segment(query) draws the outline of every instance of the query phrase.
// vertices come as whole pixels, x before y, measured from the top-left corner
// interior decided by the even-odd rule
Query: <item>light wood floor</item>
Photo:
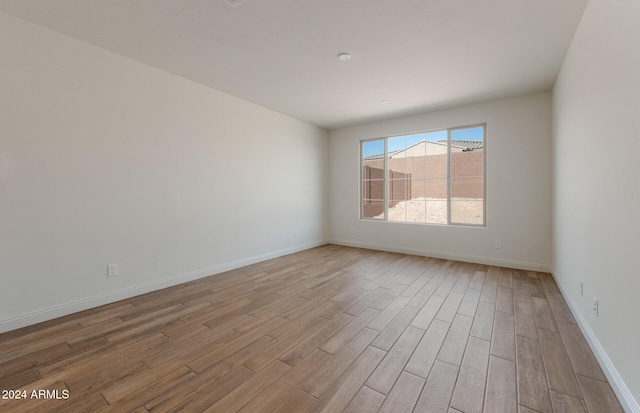
[[[287,412],[524,412],[623,412],[551,276],[547,274],[327,245],[0,335],[0,389],[28,390],[27,400],[0,400],[1,412]],[[30,399],[33,390],[68,390],[67,400]]]

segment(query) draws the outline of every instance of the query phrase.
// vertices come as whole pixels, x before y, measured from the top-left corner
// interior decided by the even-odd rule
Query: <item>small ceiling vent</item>
[[[235,7],[239,5],[244,0],[225,0],[230,6]]]

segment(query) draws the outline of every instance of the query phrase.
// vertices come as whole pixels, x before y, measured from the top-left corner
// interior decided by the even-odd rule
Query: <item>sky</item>
[[[388,144],[388,151],[391,152],[409,147],[424,140],[433,141],[447,140],[447,130],[438,130],[438,131],[418,133],[404,136],[389,137]],[[482,141],[483,137],[483,127],[476,127],[465,129],[456,129],[451,132],[452,138],[454,140]],[[364,142],[363,149],[363,157],[366,157],[384,153],[384,139],[371,141]]]

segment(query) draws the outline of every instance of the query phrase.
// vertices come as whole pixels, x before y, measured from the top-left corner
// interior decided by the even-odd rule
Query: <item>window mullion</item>
[[[388,221],[388,207],[389,203],[388,196],[389,198],[388,189],[388,138],[384,138],[384,161],[383,165],[384,165],[383,183],[384,213],[384,221]]]
[[[450,225],[451,223],[451,203],[452,181],[451,177],[452,175],[452,169],[451,162],[452,158],[451,153],[451,130],[447,128],[447,202],[447,224]]]

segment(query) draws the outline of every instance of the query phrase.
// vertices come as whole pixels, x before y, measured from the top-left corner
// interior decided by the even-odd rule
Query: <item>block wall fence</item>
[[[401,158],[392,158],[388,160],[389,175],[388,186],[390,208],[401,201],[420,198],[435,199],[447,199],[447,154]],[[451,166],[452,170],[451,191],[451,198],[476,199],[483,199],[483,150],[467,152],[456,152],[451,154]],[[381,214],[384,209],[383,201],[384,197],[384,160],[380,159],[364,160],[362,167],[362,183],[364,216],[371,217]]]

